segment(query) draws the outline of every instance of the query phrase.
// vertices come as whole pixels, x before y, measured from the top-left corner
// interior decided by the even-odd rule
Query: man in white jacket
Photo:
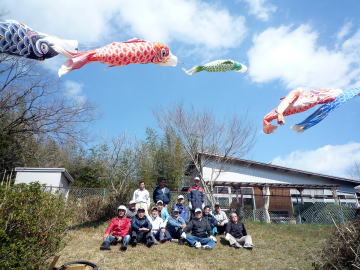
[[[149,192],[145,189],[145,185],[144,181],[140,181],[142,182],[139,182],[139,188],[134,191],[133,197],[133,201],[135,201],[136,205],[136,209],[140,208],[144,208],[145,209],[145,213],[148,217],[148,209],[150,206],[150,197]]]
[[[149,221],[151,222],[152,228],[151,232],[154,243],[157,244],[159,240],[162,243],[172,239],[168,231],[165,229],[166,225],[166,221],[163,220],[159,215],[158,208],[154,206],[151,210],[151,215],[148,216]]]

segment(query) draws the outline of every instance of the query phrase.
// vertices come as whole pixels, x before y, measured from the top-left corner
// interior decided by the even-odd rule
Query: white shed
[[[74,180],[65,168],[31,168],[17,167],[15,169],[16,175],[15,184],[23,183],[38,182],[41,184],[45,184],[48,188],[48,190],[53,191],[59,190],[67,195],[70,187]]]

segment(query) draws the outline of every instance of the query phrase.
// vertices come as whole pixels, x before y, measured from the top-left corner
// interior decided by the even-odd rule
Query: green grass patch
[[[167,243],[147,248],[141,244],[134,248],[130,247],[125,253],[119,251],[119,246],[112,246],[112,251],[100,251],[99,248],[107,223],[94,227],[83,228],[69,232],[70,242],[62,251],[58,265],[74,260],[89,260],[99,265],[102,270],[130,269],[159,269],[166,270],[170,269],[185,270],[193,269],[200,270],[251,269],[312,269],[313,255],[319,253],[323,243],[331,230],[331,226],[309,225],[305,224],[301,225],[269,224],[250,222],[246,222],[248,232],[252,235],[255,246],[252,251],[241,249],[237,250],[221,243],[222,236],[217,236],[218,242],[212,251],[199,250],[186,246],[180,246],[175,243]]]

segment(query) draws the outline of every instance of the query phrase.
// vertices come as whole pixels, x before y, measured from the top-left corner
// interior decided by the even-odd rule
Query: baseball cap
[[[121,205],[116,209],[119,210],[117,211],[122,210],[126,211],[128,209],[123,205]]]
[[[198,177],[194,177],[194,179],[192,180],[196,181],[200,181],[200,178]]]
[[[200,212],[201,212],[203,211],[199,208],[196,208],[195,211],[195,213]]]
[[[158,210],[158,209],[155,205],[154,208],[153,206],[151,210],[153,211],[154,210]]]
[[[180,195],[176,198],[179,199],[184,199],[184,196],[182,195]]]
[[[215,206],[220,206],[220,203],[216,202],[218,203],[215,203]]]
[[[131,204],[136,204],[136,201],[134,200],[132,200],[128,203]]]
[[[158,200],[156,204],[162,204],[163,205],[164,204],[162,200]]]
[[[139,207],[137,210],[137,212],[141,211],[145,211],[145,208],[143,207]]]
[[[172,211],[175,212],[180,212],[178,208],[176,207],[174,207]]]

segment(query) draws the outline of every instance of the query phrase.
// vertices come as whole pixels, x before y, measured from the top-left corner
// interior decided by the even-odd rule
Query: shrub
[[[327,240],[323,249],[316,263],[314,263],[315,269],[320,269],[324,270],[333,269],[360,269],[360,218],[358,215],[357,219],[344,225],[340,226],[336,226],[333,232]]]
[[[44,191],[44,187],[37,183],[15,185],[11,187],[0,186],[0,269],[40,269],[45,268],[46,261],[54,255],[61,248],[65,234],[66,229],[72,213],[62,196],[49,193]]]

